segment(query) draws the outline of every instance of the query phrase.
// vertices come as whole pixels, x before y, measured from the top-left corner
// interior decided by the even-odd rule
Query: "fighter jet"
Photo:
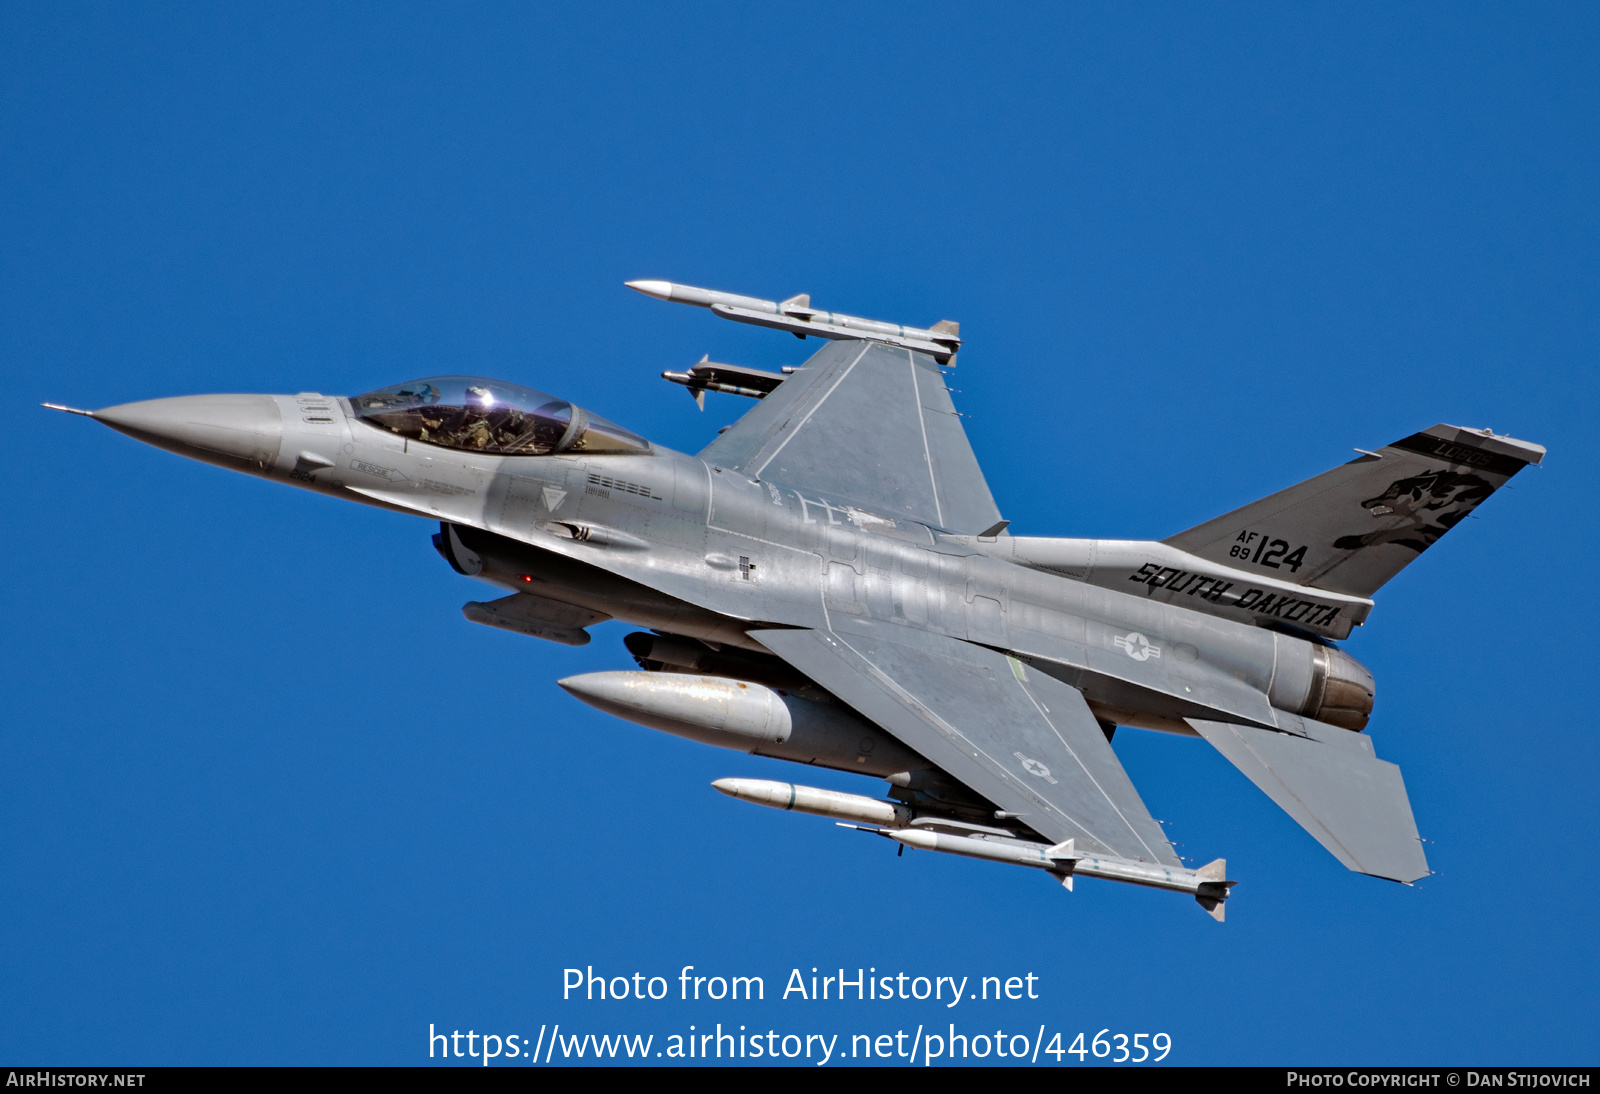
[[[1184,864],[1123,770],[1110,742],[1118,726],[1204,738],[1350,870],[1408,884],[1430,873],[1399,769],[1378,757],[1366,728],[1375,698],[1372,673],[1336,645],[1369,617],[1375,592],[1545,449],[1492,431],[1434,424],[1301,483],[1158,542],[1014,536],[998,510],[945,385],[963,342],[954,321],[918,328],[814,310],[804,294],[777,302],[656,281],[628,282],[638,292],[827,344],[800,366],[777,374],[708,360],[665,376],[702,402],[708,390],[758,401],[696,456],[669,450],[562,398],[503,380],[435,375],[356,395],[209,395],[156,399],[78,413],[177,454],[324,494],[438,521],[433,543],[449,566],[503,594],[462,608],[469,621],[572,646],[589,643],[589,626],[616,618],[641,629],[623,639],[637,667],[568,677],[558,684],[586,703],[624,719],[716,747],[885,779],[882,798],[754,778],[719,779],[714,788],[741,801],[819,815],[913,848],[1029,867],[1065,885],[1087,876],[1188,893],[1219,921],[1232,885],[1222,858],[1197,868]]]

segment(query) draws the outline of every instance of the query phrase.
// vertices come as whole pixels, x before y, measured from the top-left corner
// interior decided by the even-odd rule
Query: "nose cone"
[[[276,401],[269,395],[227,394],[176,397],[128,403],[93,412],[94,419],[137,439],[187,457],[242,471],[265,472],[276,462],[282,439],[282,417]]]

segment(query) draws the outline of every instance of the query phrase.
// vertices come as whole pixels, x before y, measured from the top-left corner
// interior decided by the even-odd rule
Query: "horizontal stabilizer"
[[[1407,883],[1430,874],[1399,768],[1374,756],[1370,740],[1361,734],[1312,722],[1302,722],[1309,737],[1241,725],[1190,718],[1187,722],[1350,870]]]
[[[1440,424],[1392,443],[1322,474],[1166,539],[1164,543],[1205,560],[1285,582],[1367,598],[1468,515],[1523,467],[1543,460],[1544,447],[1489,432]]]

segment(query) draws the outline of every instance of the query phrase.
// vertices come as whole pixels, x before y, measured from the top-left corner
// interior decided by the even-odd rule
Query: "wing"
[[[1309,737],[1223,722],[1187,719],[1192,726],[1350,870],[1408,883],[1430,873],[1398,766],[1375,758],[1369,737],[1316,722],[1303,722]]]
[[[1140,799],[1079,691],[1006,656],[956,639],[869,620],[854,620],[831,633],[812,630],[758,630],[750,633],[778,655],[963,784],[1055,842],[1075,839],[1080,850],[1171,866],[1181,865],[1169,842]]]
[[[1001,519],[936,363],[923,354],[871,342],[844,340],[829,343],[698,456],[706,462],[803,491],[815,491],[885,516],[906,518],[947,531],[970,534],[990,529]]]

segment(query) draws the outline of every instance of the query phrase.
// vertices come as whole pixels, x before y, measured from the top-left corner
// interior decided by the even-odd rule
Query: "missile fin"
[[[1044,853],[1053,860],[1075,861],[1083,856],[1075,851],[1075,838],[1052,846]]]

